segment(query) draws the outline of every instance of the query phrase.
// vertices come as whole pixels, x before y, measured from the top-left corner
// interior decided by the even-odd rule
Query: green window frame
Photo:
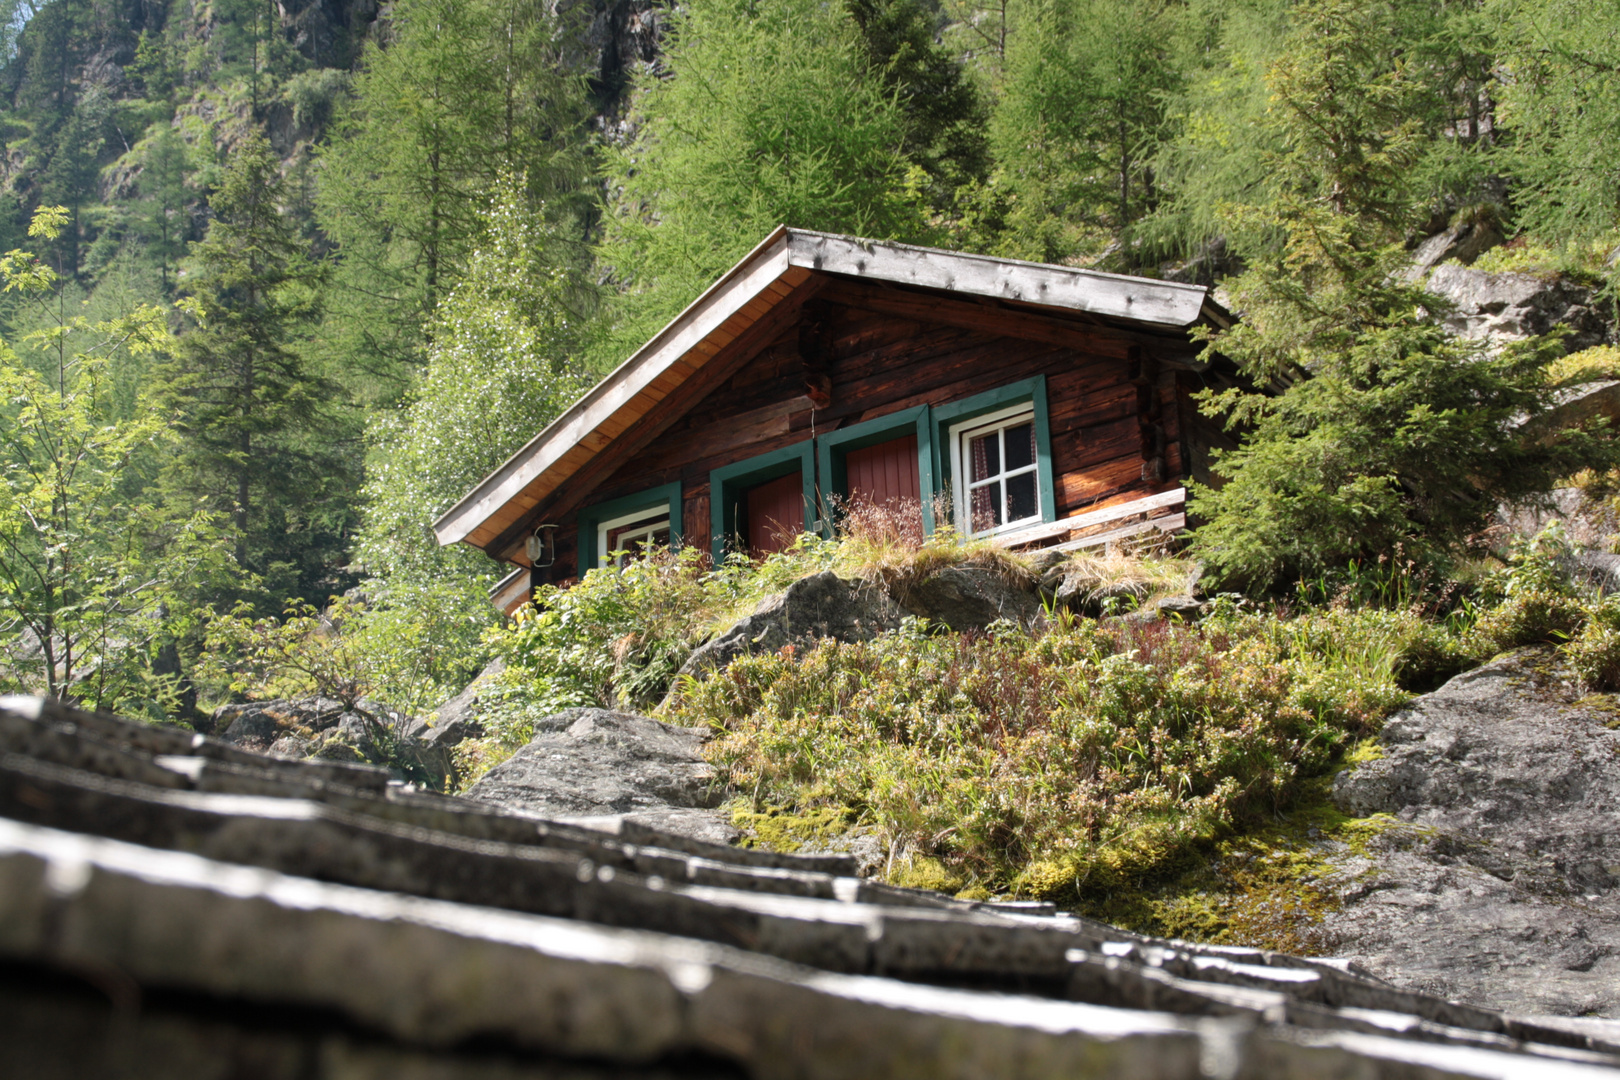
[[[790,446],[712,470],[710,476],[710,498],[712,555],[718,565],[732,548],[730,542],[736,531],[737,518],[736,501],[746,489],[798,471],[801,476],[805,510],[805,531],[818,532],[814,440],[806,440]]]
[[[677,481],[638,493],[595,504],[581,511],[578,520],[578,558],[577,575],[581,577],[589,570],[601,567],[604,553],[598,551],[598,532],[601,524],[626,515],[643,511],[650,512],[667,507],[670,515],[671,547],[678,548],[681,543],[682,521],[682,505],[681,484]]]
[[[936,491],[930,406],[924,405],[877,418],[834,431],[817,439],[817,460],[823,485],[829,493],[847,493],[848,481],[845,459],[848,453],[910,434],[916,434],[918,445],[919,490],[923,495],[922,515],[925,533],[932,533],[934,527],[932,494]],[[824,508],[822,512],[823,533],[830,536],[833,516]]]
[[[975,395],[963,400],[933,407],[930,424],[932,439],[934,473],[938,491],[951,493],[954,505],[953,449],[949,435],[952,428],[976,418],[1026,403],[1032,404],[1037,446],[1037,483],[1042,523],[1057,520],[1045,375],[1040,375]],[[960,508],[953,506],[953,515],[959,521]],[[971,531],[958,525],[964,537]]]

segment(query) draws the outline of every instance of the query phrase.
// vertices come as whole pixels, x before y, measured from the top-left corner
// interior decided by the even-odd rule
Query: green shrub
[[[799,813],[830,806],[875,826],[899,875],[922,869],[956,886],[1070,899],[1163,874],[1225,830],[1267,818],[1289,804],[1302,779],[1328,771],[1346,744],[1376,730],[1383,716],[1406,700],[1396,675],[1429,640],[1402,618],[1383,613],[1327,612],[1290,620],[1264,615],[1225,614],[1203,625],[1105,623],[1062,617],[1046,633],[934,634],[915,622],[865,643],[835,643],[741,659],[706,681],[684,680],[664,711],[667,720],[721,730],[709,752],[723,779],[761,804]]]
[[[1578,630],[1586,615],[1563,566],[1570,547],[1560,524],[1552,523],[1533,538],[1515,539],[1506,565],[1483,582],[1482,596],[1497,603],[1483,611],[1475,622],[1468,641],[1469,652],[1481,659],[1525,645],[1565,642]]]
[[[1584,618],[1584,612],[1579,600],[1559,592],[1535,590],[1513,594],[1483,613],[1475,624],[1470,640],[1470,652],[1483,659],[1524,645],[1565,642],[1574,634]]]
[[[1563,653],[1587,689],[1598,691],[1620,691],[1620,597],[1609,597],[1589,611],[1589,617],[1579,633],[1564,647]]]

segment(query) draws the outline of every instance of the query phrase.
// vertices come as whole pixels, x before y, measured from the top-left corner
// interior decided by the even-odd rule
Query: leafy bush
[[[706,574],[701,553],[690,547],[679,552],[655,551],[620,568],[590,570],[579,583],[568,589],[546,586],[537,592],[536,609],[524,608],[510,627],[497,628],[489,637],[492,648],[507,664],[504,682],[523,687],[526,703],[544,714],[575,706],[642,707],[655,702],[674,671],[702,638],[721,594],[731,591],[737,578]]]
[[[1414,616],[1342,611],[1285,619],[1227,613],[1198,626],[1061,619],[1038,636],[1010,627],[986,635],[932,634],[917,622],[863,644],[835,644],[741,659],[706,682],[685,679],[664,713],[671,722],[714,725],[722,732],[709,751],[724,780],[762,804],[803,812],[842,806],[853,820],[871,823],[895,854],[890,872],[941,865],[955,888],[1006,890],[1070,900],[1164,873],[1221,832],[1273,814],[1288,804],[1302,779],[1328,770],[1345,744],[1370,732],[1407,697],[1397,684],[1399,671],[1428,644]]]
[[[1563,653],[1585,686],[1594,691],[1620,691],[1620,597],[1611,596],[1589,610],[1587,621],[1580,631],[1563,649]]]
[[[1470,639],[1470,652],[1482,659],[1524,645],[1567,642],[1586,616],[1562,563],[1570,550],[1562,528],[1555,522],[1533,538],[1515,540],[1506,567],[1487,578],[1483,585],[1484,597],[1498,602],[1484,611],[1474,624]]]

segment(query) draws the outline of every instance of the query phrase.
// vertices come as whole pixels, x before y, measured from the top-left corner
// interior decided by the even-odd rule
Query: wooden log
[[[1158,518],[1153,518],[1106,532],[1051,546],[1048,550],[1067,552],[1106,545],[1127,538],[1152,532],[1171,533],[1183,530],[1186,526],[1186,516],[1180,513]]]
[[[1179,507],[1185,504],[1186,493],[1184,488],[1178,487],[1173,490],[1074,515],[1060,520],[1000,535],[995,542],[1001,546],[1018,546],[1117,521],[1130,516],[1168,507]]]

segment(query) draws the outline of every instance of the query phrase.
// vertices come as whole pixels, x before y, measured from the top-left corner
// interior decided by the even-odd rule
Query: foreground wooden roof
[[[1231,318],[1202,287],[779,227],[665,328],[439,518],[433,527],[441,546],[463,541],[501,558],[509,554],[496,549],[515,523],[584,469],[613,442],[633,428],[740,337],[767,319],[821,277],[835,276],[928,289],[1012,303],[1021,307],[1075,313],[1152,330],[1182,331],[1200,322],[1226,324]]]

